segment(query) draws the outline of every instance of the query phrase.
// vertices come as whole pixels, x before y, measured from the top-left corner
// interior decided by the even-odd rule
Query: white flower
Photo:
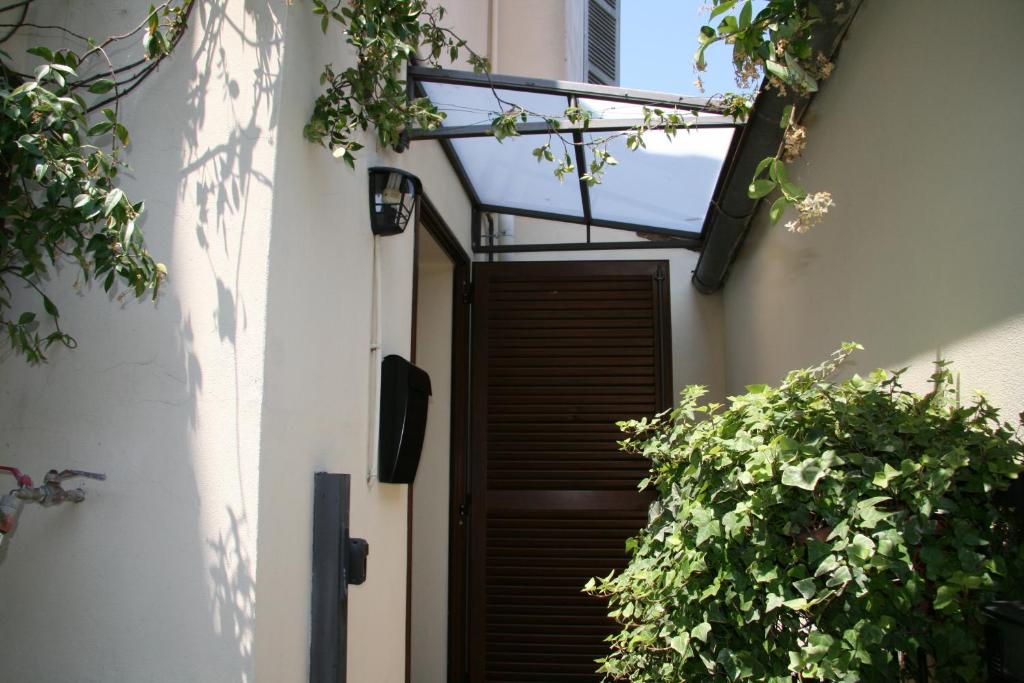
[[[822,221],[829,209],[835,205],[829,192],[818,192],[806,196],[796,207],[799,213],[798,218],[785,224],[789,231],[803,234]]]
[[[784,152],[783,159],[788,162],[793,161],[802,155],[806,142],[806,129],[802,126],[795,124],[790,124],[786,129],[783,142]]]

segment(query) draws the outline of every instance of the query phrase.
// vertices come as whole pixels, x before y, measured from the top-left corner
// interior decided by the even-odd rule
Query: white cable
[[[368,487],[372,487],[372,480],[377,477],[377,452],[379,433],[379,406],[380,358],[382,331],[382,325],[380,313],[381,283],[380,250],[379,235],[373,235],[373,257],[371,293],[371,333],[368,381],[369,387],[369,397],[367,433],[367,462],[366,481]]]

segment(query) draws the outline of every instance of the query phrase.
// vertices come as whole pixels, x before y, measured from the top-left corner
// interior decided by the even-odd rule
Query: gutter
[[[765,157],[774,156],[782,140],[784,132],[779,126],[781,115],[789,101],[766,89],[763,83],[747,124],[741,130],[737,151],[725,172],[721,191],[711,205],[704,228],[704,246],[692,277],[693,286],[703,294],[713,294],[723,287],[733,264],[742,246],[753,219],[763,199],[754,200],[748,197],[747,190],[758,164]],[[824,52],[833,62],[839,50],[840,45],[864,0],[850,0],[847,15],[837,15],[834,2],[819,3],[825,20],[812,39],[814,51]],[[813,93],[796,103],[796,121],[802,120],[813,98]]]

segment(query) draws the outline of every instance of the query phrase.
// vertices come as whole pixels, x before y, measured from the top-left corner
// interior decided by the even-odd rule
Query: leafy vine
[[[354,137],[373,126],[379,144],[385,148],[403,145],[403,134],[413,125],[432,130],[441,124],[445,115],[426,97],[410,97],[404,77],[404,66],[423,52],[423,64],[440,67],[442,55],[455,62],[464,51],[475,71],[482,72],[489,70],[488,60],[474,51],[450,29],[441,25],[446,13],[443,6],[430,6],[423,0],[340,0],[330,3],[320,0],[312,0],[313,12],[321,17],[321,29],[326,34],[333,20],[343,28],[347,43],[357,50],[356,64],[339,72],[327,64],[320,79],[326,90],[317,100],[310,120],[303,131],[306,139],[328,146],[334,155],[352,167],[355,153],[364,147]]]
[[[12,351],[32,363],[43,362],[54,343],[73,348],[76,340],[61,327],[59,310],[46,292],[51,271],[72,263],[80,269],[80,280],[99,279],[108,293],[119,279],[126,288],[119,298],[132,294],[139,299],[151,290],[154,298],[167,271],[149,255],[137,223],[144,209],[143,202],[132,202],[117,184],[117,175],[124,166],[121,153],[130,143],[129,132],[119,119],[119,102],[138,87],[174,49],[184,32],[193,6],[192,0],[172,0],[151,8],[142,22],[129,32],[97,41],[65,27],[38,24],[27,21],[31,0],[0,7],[0,19],[13,16],[12,21],[0,21],[0,27],[8,30],[0,40],[2,45],[24,27],[54,30],[82,44],[78,50],[37,46],[27,51],[40,61],[30,74],[18,71],[11,56],[0,49],[0,322]],[[114,64],[108,52],[113,44],[141,36],[144,56],[125,64]],[[12,288],[18,285],[36,294],[43,310],[14,311]]]
[[[826,20],[818,4],[810,0],[773,0],[755,15],[752,0],[714,0],[709,19],[721,18],[716,27],[704,25],[699,32],[699,47],[693,59],[698,73],[706,68],[705,52],[713,43],[722,42],[733,46],[733,62],[737,86],[746,89],[760,82],[792,102],[784,108],[779,124],[785,133],[776,153],[760,162],[748,188],[748,195],[753,199],[765,198],[777,190],[778,195],[769,208],[770,223],[777,224],[788,206],[798,211],[797,219],[785,223],[790,231],[804,233],[820,222],[834,203],[830,192],[808,193],[790,179],[786,165],[802,155],[806,142],[806,130],[795,118],[796,107],[801,99],[817,91],[820,83],[831,75],[834,67],[828,56],[812,47],[813,32]],[[845,2],[836,2],[836,21],[844,20]],[[749,110],[738,113],[743,120],[749,116]]]

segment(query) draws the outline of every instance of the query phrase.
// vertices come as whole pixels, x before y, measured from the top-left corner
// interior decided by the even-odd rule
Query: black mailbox
[[[423,444],[431,386],[429,374],[399,356],[390,354],[383,359],[381,374],[381,384],[378,479],[384,483],[400,483],[411,484],[414,480]]]

